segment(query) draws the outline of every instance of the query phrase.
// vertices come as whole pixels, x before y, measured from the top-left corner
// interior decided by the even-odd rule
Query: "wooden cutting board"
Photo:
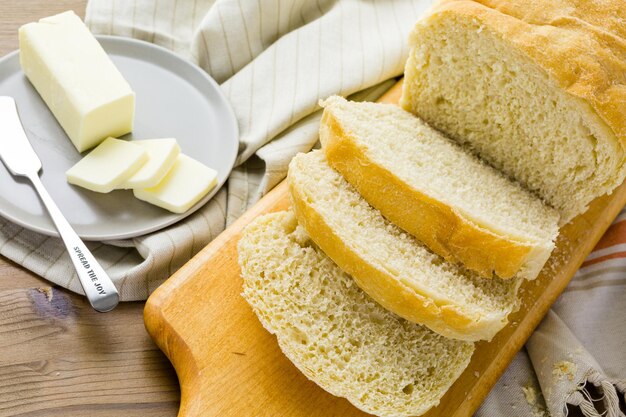
[[[282,354],[275,338],[264,329],[240,294],[242,289],[236,246],[243,228],[259,215],[289,208],[286,182],[282,182],[153,293],[146,303],[144,318],[148,332],[174,365],[180,381],[182,396],[179,416],[192,417],[228,416],[353,417],[367,415],[352,406],[347,400],[330,395],[304,377]],[[562,229],[555,251],[537,280],[525,283],[521,290],[522,304],[520,311],[510,317],[510,324],[491,341],[478,343],[470,365],[442,399],[440,404],[426,415],[452,417],[471,416],[570,280],[580,265],[626,202],[626,185],[622,185],[610,196],[605,196],[594,201],[589,210]],[[379,101],[397,103],[402,88],[399,82]]]

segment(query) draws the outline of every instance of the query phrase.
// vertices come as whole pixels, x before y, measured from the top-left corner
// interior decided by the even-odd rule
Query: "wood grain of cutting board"
[[[275,337],[266,331],[241,296],[242,285],[236,247],[243,228],[259,215],[289,208],[286,182],[282,182],[153,293],[147,302],[144,313],[147,330],[174,365],[181,384],[181,417],[234,416],[347,417],[366,416],[346,400],[328,394],[301,374],[280,351]],[[432,409],[426,416],[466,417],[472,415],[555,300],[564,289],[580,265],[626,202],[626,185],[622,184],[612,195],[602,197],[593,202],[589,210],[562,228],[555,251],[537,280],[525,283],[521,288],[522,306],[518,312],[510,316],[510,323],[490,342],[480,342],[467,369],[442,399],[438,407]],[[399,82],[379,101],[397,103],[402,89]]]

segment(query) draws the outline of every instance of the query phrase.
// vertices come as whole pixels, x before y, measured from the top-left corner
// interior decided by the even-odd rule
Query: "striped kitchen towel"
[[[544,416],[563,417],[569,415],[582,415],[586,417],[624,417],[626,398],[626,255],[626,210],[624,208],[586,260],[569,285],[528,341],[525,349],[519,353],[477,413],[477,417],[524,416]]]
[[[285,176],[288,162],[298,152],[310,150],[317,141],[320,115],[318,100],[332,94],[351,95],[358,93],[356,98],[374,100],[395,82],[393,78],[401,74],[408,52],[407,37],[416,20],[430,5],[430,0],[397,0],[375,1],[349,0],[130,0],[126,1],[92,0],[87,5],[85,21],[94,33],[133,37],[168,48],[197,64],[216,79],[233,107],[239,124],[240,146],[237,164],[227,183],[207,205],[186,219],[164,230],[134,239],[88,244],[114,281],[123,301],[146,299],[151,292]],[[29,231],[0,218],[0,253],[49,280],[78,293],[83,293],[69,259],[60,240]]]

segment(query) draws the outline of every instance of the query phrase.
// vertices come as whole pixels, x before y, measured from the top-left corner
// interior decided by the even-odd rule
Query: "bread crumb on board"
[[[39,292],[45,294],[46,297],[48,302],[51,302],[53,298],[54,293],[53,292],[52,287],[40,287],[36,289]]]

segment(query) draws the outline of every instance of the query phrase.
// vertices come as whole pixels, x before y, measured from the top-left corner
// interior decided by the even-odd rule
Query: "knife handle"
[[[79,236],[75,232],[43,185],[37,172],[27,176],[34,186],[51,217],[56,228],[65,246],[75,268],[86,297],[93,308],[100,312],[107,312],[116,307],[119,301],[118,291],[107,274]]]

